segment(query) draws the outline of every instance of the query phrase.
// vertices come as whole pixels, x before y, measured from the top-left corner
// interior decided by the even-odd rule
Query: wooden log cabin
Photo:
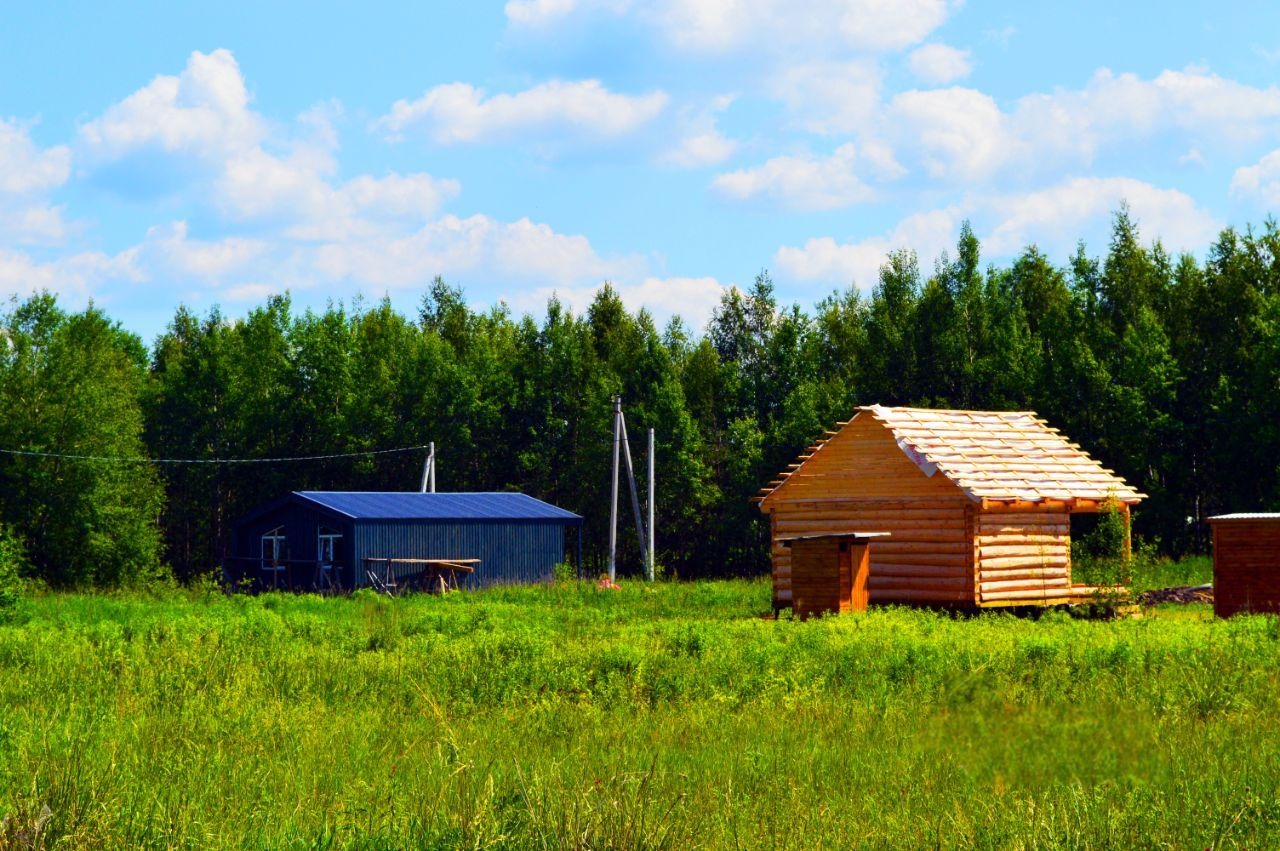
[[[1216,516],[1209,519],[1213,531],[1214,593],[1214,608],[1216,616],[1227,617],[1242,613],[1267,613],[1280,614],[1280,513],[1238,513]]]
[[[784,539],[802,535],[888,531],[890,536],[871,543],[868,591],[871,603],[904,603],[968,608],[1067,604],[1095,599],[1098,589],[1071,582],[1070,515],[1101,511],[1109,503],[1117,505],[1128,523],[1129,508],[1145,497],[1033,413],[919,409],[875,406],[859,408],[854,417],[808,449],[756,498],[771,525],[774,608],[792,607],[792,554]]]

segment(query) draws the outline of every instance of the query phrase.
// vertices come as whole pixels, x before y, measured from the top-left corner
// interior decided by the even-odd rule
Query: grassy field
[[[897,608],[813,621],[767,620],[769,586],[760,582],[642,585],[627,581],[620,592],[576,584],[395,600],[360,595],[342,600],[280,595],[230,598],[184,591],[155,596],[52,595],[22,602],[0,627],[0,844],[57,847],[511,847],[515,848],[864,847],[1280,847],[1280,621],[1265,616],[1215,622],[1206,606],[1158,608],[1139,620],[1089,621],[1054,612],[1032,620],[999,613],[964,618]]]

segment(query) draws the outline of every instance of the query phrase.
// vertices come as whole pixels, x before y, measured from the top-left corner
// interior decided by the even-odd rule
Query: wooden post
[[[1125,527],[1124,556],[1126,563],[1131,561],[1132,552],[1131,551],[1131,522],[1130,509],[1128,503],[1121,503],[1124,517]]]
[[[646,577],[647,581],[653,581],[655,577],[655,564],[656,560],[654,520],[655,512],[655,431],[651,427],[648,431],[648,523],[647,527],[648,537],[648,555]]]
[[[616,578],[616,537],[619,465],[621,414],[621,396],[614,396],[614,428],[610,515],[609,538],[608,575],[611,582]]]

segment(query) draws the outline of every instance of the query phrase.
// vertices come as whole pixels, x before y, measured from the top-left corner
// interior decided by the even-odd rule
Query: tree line
[[[1083,244],[1060,266],[1032,245],[1008,265],[982,265],[979,241],[966,223],[954,248],[925,272],[908,249],[889,254],[869,297],[853,287],[829,295],[810,311],[778,302],[766,271],[746,291],[728,290],[703,330],[676,319],[659,328],[648,311],[630,312],[607,284],[580,316],[553,298],[541,318],[468,307],[461,290],[437,278],[424,295],[416,316],[404,316],[385,301],[296,312],[287,296],[272,297],[240,319],[181,308],[150,347],[96,307],[67,313],[49,293],[11,301],[0,322],[0,448],[33,454],[0,454],[0,552],[21,552],[25,570],[55,585],[118,585],[173,571],[182,579],[215,569],[225,556],[234,517],[292,489],[412,490],[420,481],[421,452],[258,464],[158,464],[139,459],[200,460],[346,454],[436,442],[440,490],[520,490],[583,514],[587,569],[604,565],[612,442],[611,397],[621,394],[634,435],[656,428],[658,562],[682,577],[748,574],[767,570],[767,529],[749,498],[816,436],[862,404],[1034,410],[1150,496],[1135,516],[1135,531],[1171,555],[1206,548],[1204,517],[1221,511],[1280,509],[1280,229],[1269,219],[1260,229],[1224,230],[1201,260],[1142,242],[1137,225],[1124,208],[1116,213],[1105,257],[1091,256]],[[640,566],[633,535],[622,534],[621,564]]]

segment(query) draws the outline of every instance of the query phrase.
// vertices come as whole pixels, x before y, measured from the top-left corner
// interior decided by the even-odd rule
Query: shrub
[[[16,604],[24,589],[24,575],[27,571],[27,564],[25,547],[22,541],[8,526],[0,525],[0,610],[8,609]]]

